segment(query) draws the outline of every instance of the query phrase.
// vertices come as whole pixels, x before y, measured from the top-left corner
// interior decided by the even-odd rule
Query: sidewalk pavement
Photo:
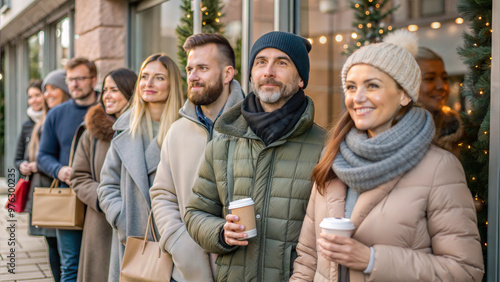
[[[4,207],[8,197],[8,191],[5,178],[0,178],[0,281],[47,282],[54,282],[49,264],[47,245],[44,238],[40,236],[32,236],[28,235],[28,215],[25,213],[19,214],[14,212],[11,218],[9,213]],[[8,265],[12,260],[15,264],[15,274],[9,273],[8,269]],[[12,254],[11,248],[16,248]],[[14,224],[15,228],[10,227]],[[11,258],[13,254],[15,258]]]

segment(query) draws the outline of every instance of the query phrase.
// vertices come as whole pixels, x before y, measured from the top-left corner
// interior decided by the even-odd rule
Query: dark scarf
[[[302,89],[301,89],[291,97],[281,108],[269,113],[265,112],[261,105],[260,101],[253,92],[249,93],[243,101],[241,110],[243,116],[252,130],[266,145],[266,146],[277,140],[289,132],[296,124],[304,112],[307,106],[307,100]]]
[[[430,113],[422,108],[413,108],[396,124],[389,129],[371,138],[367,136],[366,131],[361,131],[353,127],[349,132],[341,144],[340,149],[333,163],[332,168],[336,175],[351,188],[360,193],[370,190],[408,171],[420,162],[427,151],[435,133],[435,129],[432,117]]]

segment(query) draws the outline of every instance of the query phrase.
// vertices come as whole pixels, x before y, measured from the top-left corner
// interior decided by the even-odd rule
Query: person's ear
[[[299,77],[300,78],[299,83],[299,87],[302,88],[304,87],[304,83],[303,79]]]
[[[402,93],[401,98],[400,105],[403,106],[407,106],[412,100],[410,96],[405,92],[401,90],[401,95]]]
[[[234,69],[232,66],[226,66],[223,71],[224,73],[224,84],[229,84],[232,80],[234,78],[234,74],[235,70]]]

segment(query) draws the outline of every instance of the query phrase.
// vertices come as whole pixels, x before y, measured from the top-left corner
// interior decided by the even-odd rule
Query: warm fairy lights
[[[354,39],[356,39],[358,35],[354,32],[352,34],[351,32],[351,37]]]
[[[408,28],[409,31],[414,32],[418,30],[418,26],[416,25],[409,25]]]
[[[319,38],[319,42],[322,44],[324,44],[328,41],[327,40],[326,36],[322,36]]]
[[[314,42],[312,38],[307,38],[307,40],[310,42],[311,46]]]
[[[456,18],[455,21],[456,24],[463,24],[464,21],[463,18]]]
[[[343,36],[339,34],[338,35],[337,34],[335,38],[336,42],[341,42],[343,40]]]
[[[432,23],[431,24],[431,28],[434,29],[439,29],[441,26],[440,22],[434,22]]]

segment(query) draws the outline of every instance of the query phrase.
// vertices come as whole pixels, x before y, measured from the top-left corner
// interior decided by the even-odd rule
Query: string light
[[[312,45],[314,41],[313,40],[312,38],[307,38],[307,39],[310,43]]]
[[[379,32],[379,34],[383,34],[383,29],[380,29]]]
[[[207,7],[205,6],[201,8],[201,11],[206,11],[207,9]]]
[[[474,181],[477,179],[473,176],[472,179]]]
[[[458,146],[461,147],[463,146],[463,143],[459,143]]]
[[[483,134],[486,135],[489,133],[486,131],[484,131]]]
[[[472,112],[472,110],[469,110],[466,112],[470,115]]]
[[[360,5],[357,3],[355,4],[355,8],[359,8]]]
[[[484,244],[485,248],[487,245],[486,241]]]
[[[409,25],[408,28],[409,31],[414,32],[418,30],[418,26],[416,25]]]
[[[464,22],[463,18],[456,18],[455,22],[457,23],[455,24],[462,24]]]
[[[357,47],[360,47],[361,45],[360,41],[359,43],[358,41],[356,44]]]
[[[218,24],[220,22],[219,18],[216,18],[215,20]]]
[[[216,15],[221,16],[221,12],[217,12],[219,13]]]
[[[365,15],[370,15],[370,12],[369,11],[365,11]]]
[[[485,150],[484,153],[486,156],[488,153],[488,151]]]
[[[347,43],[346,45],[345,43],[343,46],[343,49],[347,49],[348,47]]]
[[[380,8],[380,4],[376,4],[375,6],[377,9]]]
[[[486,221],[485,224],[488,225],[488,221]]]
[[[477,44],[475,43],[472,45],[475,47],[477,47]]]
[[[208,12],[205,12],[205,15],[208,15]]]
[[[469,149],[471,149],[471,146],[469,145],[466,147]]]
[[[192,16],[189,14],[187,14],[187,18],[190,18]]]
[[[341,42],[343,40],[343,36],[339,34],[337,35],[336,35],[335,39],[337,42]]]
[[[206,22],[203,22],[203,25],[206,25]]]
[[[482,17],[480,16],[477,18],[480,20],[482,20]]]
[[[393,27],[392,26],[388,26],[388,30],[391,31],[392,31]]]
[[[440,22],[434,22],[432,23],[431,24],[431,28],[434,29],[439,29],[441,26]]]
[[[370,24],[369,22],[367,25],[368,28],[371,28],[372,26],[371,22]]]
[[[490,25],[488,21],[486,24],[486,26],[489,26]]]
[[[483,95],[483,91],[480,91],[479,94],[482,95]],[[485,134],[486,134],[486,133],[485,132]]]
[[[359,29],[362,29],[363,27],[362,23],[361,25],[360,23],[358,26]]]
[[[358,35],[354,32],[351,34],[351,37],[354,39],[356,39]]]
[[[327,40],[326,36],[322,36],[319,38],[319,42],[322,44],[324,44],[328,41]]]

